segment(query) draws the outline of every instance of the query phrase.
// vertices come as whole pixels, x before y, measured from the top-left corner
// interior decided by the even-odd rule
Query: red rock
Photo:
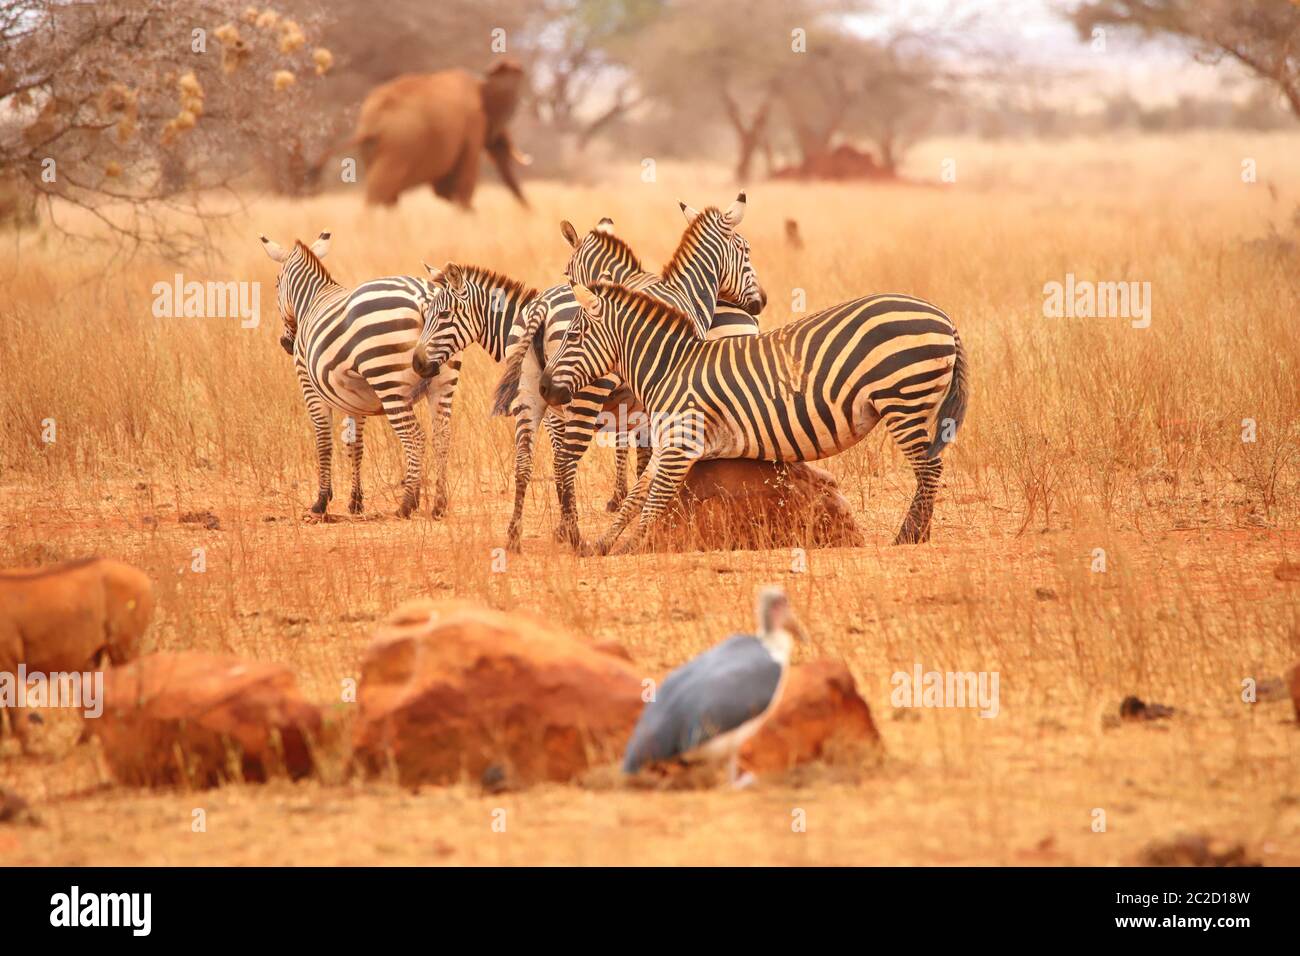
[[[756,773],[785,770],[797,765],[819,760],[833,762],[838,754],[848,754],[860,748],[881,746],[881,739],[872,719],[868,705],[858,692],[852,675],[843,663],[835,661],[816,661],[792,666],[783,696],[776,712],[749,742],[742,753],[743,763]]]
[[[485,609],[468,602],[419,599],[400,606],[377,630],[363,665],[354,740],[354,758],[372,774],[394,765],[402,783],[445,783],[503,777],[509,785],[568,780],[588,768],[617,759],[641,710],[641,675],[625,661],[555,631],[528,617]]]
[[[321,729],[319,709],[302,699],[292,672],[285,665],[186,651],[149,655],[123,667],[110,669],[105,676],[103,716],[93,722],[95,734],[102,739],[104,756],[115,779],[127,785],[173,785],[188,781],[193,786],[211,786],[223,779],[265,780],[274,767],[282,767],[295,778],[310,772],[312,764],[309,742]]]
[[[829,472],[805,463],[778,463],[737,459],[703,460],[691,468],[674,505],[668,509],[650,536],[649,547],[655,550],[749,550],[778,547],[861,547],[865,541],[854,521],[850,507]]]

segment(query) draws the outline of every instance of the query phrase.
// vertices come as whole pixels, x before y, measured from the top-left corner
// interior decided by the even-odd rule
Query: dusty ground
[[[252,333],[220,320],[153,320],[148,285],[175,270],[143,262],[95,275],[93,261],[72,267],[77,284],[63,287],[53,241],[22,248],[22,268],[5,270],[1,459],[0,567],[102,552],[137,564],[154,576],[160,600],[149,648],[199,648],[289,663],[345,741],[349,714],[339,682],[355,675],[373,623],[406,597],[446,593],[540,614],[581,635],[619,640],[649,674],[672,666],[747,623],[755,585],[783,582],[817,639],[802,655],[842,657],[852,669],[883,733],[887,754],[878,764],[764,779],[752,791],[643,792],[594,781],[491,796],[470,785],[410,792],[385,781],[348,780],[342,743],[328,749],[318,779],[195,793],[127,791],[103,778],[93,744],[68,750],[53,720],[41,756],[0,755],[0,785],[29,799],[41,825],[0,825],[0,861],[21,864],[506,864],[547,863],[1128,864],[1153,842],[1198,832],[1271,865],[1300,865],[1300,727],[1279,697],[1243,703],[1242,680],[1266,682],[1300,659],[1300,586],[1273,573],[1300,551],[1297,517],[1300,352],[1294,263],[1248,241],[1288,225],[1300,184],[1279,173],[1294,141],[1265,137],[1245,142],[1191,140],[970,155],[966,190],[784,186],[752,190],[750,241],[774,306],[767,327],[785,320],[790,288],[805,288],[814,309],[867,290],[900,289],[927,296],[952,312],[971,352],[976,401],[949,461],[931,545],[891,548],[912,484],[883,434],[831,462],[870,542],[864,549],[810,552],[807,573],[793,573],[789,550],[577,559],[549,537],[557,515],[546,466],[534,480],[522,553],[493,573],[511,498],[510,424],[482,419],[494,369],[474,355],[457,408],[452,508],[444,521],[395,519],[398,450],[382,424],[368,430],[368,519],[309,524],[301,516],[315,485],[308,426],[277,338],[268,264],[247,238],[262,229],[284,238],[335,229],[334,264],[350,279],[458,256],[541,282],[563,263],[559,216],[585,226],[607,210],[656,264],[680,231],[668,193],[725,197],[724,186],[682,179],[638,197],[616,188],[535,187],[538,212],[509,236],[484,228],[511,208],[491,191],[474,219],[414,197],[397,212],[367,217],[351,196],[261,205],[230,235],[224,272],[263,281],[265,319]],[[1066,273],[1152,281],[1157,305],[1151,329],[1134,331],[1123,320],[1044,320],[1041,285]],[[894,709],[889,676],[919,662],[928,670],[998,671],[1001,711],[990,720],[966,710]],[[579,475],[584,532],[602,527],[613,453],[596,449]],[[1112,726],[1121,699],[1131,693],[1175,708],[1171,720]],[[1279,175],[1275,192],[1240,193],[1237,156],[1258,154]],[[781,242],[783,217],[798,216],[809,249],[795,254]],[[39,422],[55,417],[60,440],[42,445]],[[1259,441],[1241,442],[1242,418],[1258,422]],[[207,832],[191,832],[194,809],[206,810]],[[218,528],[179,519],[210,511]],[[195,548],[204,548],[206,572],[190,571]],[[505,833],[492,831],[495,810],[505,809]]]

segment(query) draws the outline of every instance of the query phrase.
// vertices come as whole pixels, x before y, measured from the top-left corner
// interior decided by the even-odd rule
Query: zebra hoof
[[[404,501],[400,507],[396,510],[396,516],[403,519],[409,519],[416,509],[416,503],[411,501]]]
[[[357,515],[361,515],[364,510],[363,501],[360,496],[353,496],[349,503],[348,509],[350,514]]]
[[[432,504],[430,511],[430,515],[433,519],[438,520],[444,517],[446,512],[448,503],[445,496],[438,496]]]
[[[321,492],[316,501],[309,509],[312,514],[321,515],[325,515],[332,494],[328,492]]]
[[[623,497],[617,495],[610,498],[606,504],[605,509],[608,513],[617,513],[622,505]]]

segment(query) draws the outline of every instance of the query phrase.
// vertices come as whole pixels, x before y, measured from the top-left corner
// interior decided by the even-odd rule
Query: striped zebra
[[[808,461],[829,457],[859,442],[881,420],[913,467],[918,486],[895,543],[928,541],[934,499],[942,468],[941,455],[963,420],[969,393],[966,358],[954,325],[942,311],[920,299],[902,295],[875,295],[852,300],[760,335],[703,342],[695,335],[691,318],[646,294],[601,281],[593,288],[574,286],[582,310],[549,360],[539,386],[548,403],[561,403],[591,380],[615,372],[626,382],[651,416],[652,460],[622,505],[612,525],[591,551],[607,553],[639,507],[638,527],[618,553],[633,551],[674,496],[695,461],[718,458],[742,458],[776,461]]]
[[[659,275],[646,271],[628,245],[613,234],[613,222],[606,217],[581,240],[570,222],[562,222],[561,231],[573,250],[565,271],[571,281],[603,275],[646,291],[691,312],[695,328],[709,338],[758,334],[756,316],[768,301],[752,265],[749,244],[735,231],[745,215],[746,198],[743,192],[725,213],[711,206],[702,213],[680,203],[688,225],[668,266]],[[570,322],[580,311],[569,285],[549,288],[534,304],[521,312],[508,337],[505,370],[494,395],[493,414],[513,414],[516,419],[516,506],[511,525],[511,546],[516,546],[524,496],[531,471],[533,435],[547,405],[539,393],[540,374],[546,358],[563,339]],[[637,410],[620,387],[618,377],[605,376],[590,383],[565,407],[566,421],[562,436],[551,435],[556,449],[556,478],[562,505],[561,536],[579,545],[574,487],[576,467],[600,425],[601,412],[613,408],[617,421],[626,422]],[[638,474],[649,458],[648,439],[630,436],[621,428],[615,430],[618,449],[615,493],[606,508],[614,512],[625,499],[626,447],[630,441],[638,448]],[[708,323],[701,314],[706,307],[714,310]]]
[[[443,293],[427,302],[421,334],[412,355],[411,368],[422,377],[438,376],[444,364],[475,341],[496,361],[502,361],[513,331],[526,325],[525,315],[534,310],[565,328],[578,308],[568,285],[555,286],[541,293],[493,270],[448,262],[440,271],[426,265],[432,282]],[[626,389],[619,390],[617,379],[600,379],[574,396],[563,412],[548,409],[540,399],[518,406],[516,432],[516,502],[507,535],[508,548],[519,550],[524,502],[531,475],[533,441],[539,422],[544,422],[552,442],[561,519],[556,534],[557,539],[579,543],[574,488],[577,461],[581,452],[571,458],[566,449],[581,447],[584,452],[590,441],[566,437],[570,428],[586,428],[607,405],[632,400]],[[600,259],[591,267],[630,278],[640,271],[640,263],[628,251],[591,242],[584,246],[584,253]],[[627,442],[620,442],[612,511],[626,494]],[[521,363],[534,385],[540,375],[542,356],[523,357]]]
[[[370,281],[349,289],[335,281],[321,261],[328,252],[331,234],[324,232],[309,247],[299,240],[287,250],[265,236],[259,237],[269,257],[281,266],[276,281],[277,302],[284,323],[280,346],[293,356],[297,376],[314,429],[318,460],[319,492],[310,512],[324,516],[332,496],[333,411],[347,416],[343,437],[351,464],[352,486],[348,512],[359,515],[363,510],[361,472],[365,420],[383,413],[398,436],[406,462],[399,516],[407,518],[418,505],[425,436],[412,404],[428,392],[438,472],[432,516],[441,517],[447,505],[447,454],[452,401],[459,376],[460,358],[451,358],[434,378],[425,380],[415,373],[410,363],[424,313],[443,291],[422,278],[394,275]]]

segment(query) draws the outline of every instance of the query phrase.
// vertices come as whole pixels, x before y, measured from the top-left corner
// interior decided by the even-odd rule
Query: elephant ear
[[[560,226],[562,235],[572,248],[577,248],[579,244],[580,240],[575,228],[569,220],[562,220]]]

